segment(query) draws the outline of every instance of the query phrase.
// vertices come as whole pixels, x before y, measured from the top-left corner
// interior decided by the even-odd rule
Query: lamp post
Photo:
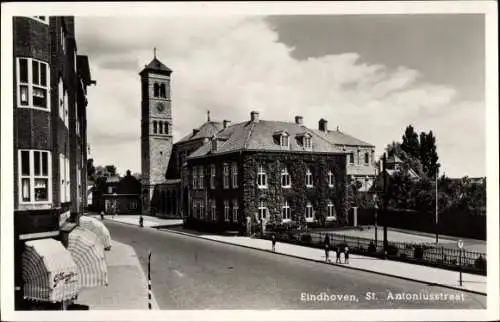
[[[117,194],[115,191],[113,194],[114,199],[113,202],[114,202],[113,209],[113,218],[116,215],[117,211]]]
[[[384,190],[382,208],[383,208],[382,212],[383,216],[383,238],[384,250],[384,254],[386,254],[388,244],[387,237],[387,214],[388,192],[388,180],[387,175],[386,164],[387,158],[386,153],[384,153],[383,158],[383,174]]]
[[[374,206],[375,211],[374,215],[374,219],[375,235],[375,244],[377,248],[378,242],[378,207],[378,203],[376,194],[375,193],[374,198],[375,203]]]
[[[439,240],[438,233],[438,193],[438,174],[439,170],[436,171],[435,186],[435,220],[436,238],[436,243],[437,245]]]

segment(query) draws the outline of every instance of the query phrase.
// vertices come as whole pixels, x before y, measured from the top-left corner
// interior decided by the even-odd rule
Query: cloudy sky
[[[157,57],[172,70],[172,99],[175,141],[206,120],[206,111],[210,110],[212,119],[239,122],[249,119],[250,110],[260,111],[262,119],[293,121],[294,115],[302,115],[307,126],[316,128],[319,118],[327,118],[330,128],[335,128],[376,145],[377,156],[381,154],[386,145],[394,140],[400,140],[406,126],[411,123],[419,132],[432,130],[437,138],[437,148],[443,171],[449,176],[486,176],[485,155],[484,20],[482,15],[461,14],[447,15],[422,15],[235,16],[181,16],[132,18],[76,17],[76,34],[79,53],[89,55],[93,78],[97,81],[97,86],[89,88],[88,131],[91,154],[97,164],[115,164],[122,175],[127,169],[140,173],[140,69],[153,58],[153,47],[157,47]]]

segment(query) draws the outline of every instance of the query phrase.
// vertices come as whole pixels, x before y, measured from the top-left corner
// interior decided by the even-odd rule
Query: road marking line
[[[177,270],[173,270],[179,277],[183,277],[185,275],[183,274]]]

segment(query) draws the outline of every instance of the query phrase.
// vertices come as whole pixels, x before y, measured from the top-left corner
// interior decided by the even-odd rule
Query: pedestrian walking
[[[347,245],[346,244],[344,251],[344,262],[347,264],[349,264],[349,249]]]
[[[336,263],[342,264],[341,263],[341,254],[340,247],[337,246],[336,251]]]
[[[140,228],[141,227],[143,227],[143,223],[144,219],[143,220],[142,214],[139,219]]]
[[[100,214],[101,220],[104,220],[104,213],[102,210]]]
[[[272,251],[275,252],[276,241],[276,237],[275,233],[273,233],[271,239],[272,237]]]
[[[327,262],[329,261],[330,241],[329,236],[330,235],[326,234],[324,242],[325,256],[325,261]]]

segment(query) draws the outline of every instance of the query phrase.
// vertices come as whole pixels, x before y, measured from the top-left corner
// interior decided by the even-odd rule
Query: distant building
[[[347,170],[348,182],[353,183],[358,181],[361,187],[358,191],[368,191],[373,185],[376,176],[375,155],[375,146],[369,143],[363,141],[341,131],[337,128],[336,130],[328,130],[328,121],[322,118],[318,123],[318,128],[315,132],[325,137],[337,147],[343,151],[347,152]]]

